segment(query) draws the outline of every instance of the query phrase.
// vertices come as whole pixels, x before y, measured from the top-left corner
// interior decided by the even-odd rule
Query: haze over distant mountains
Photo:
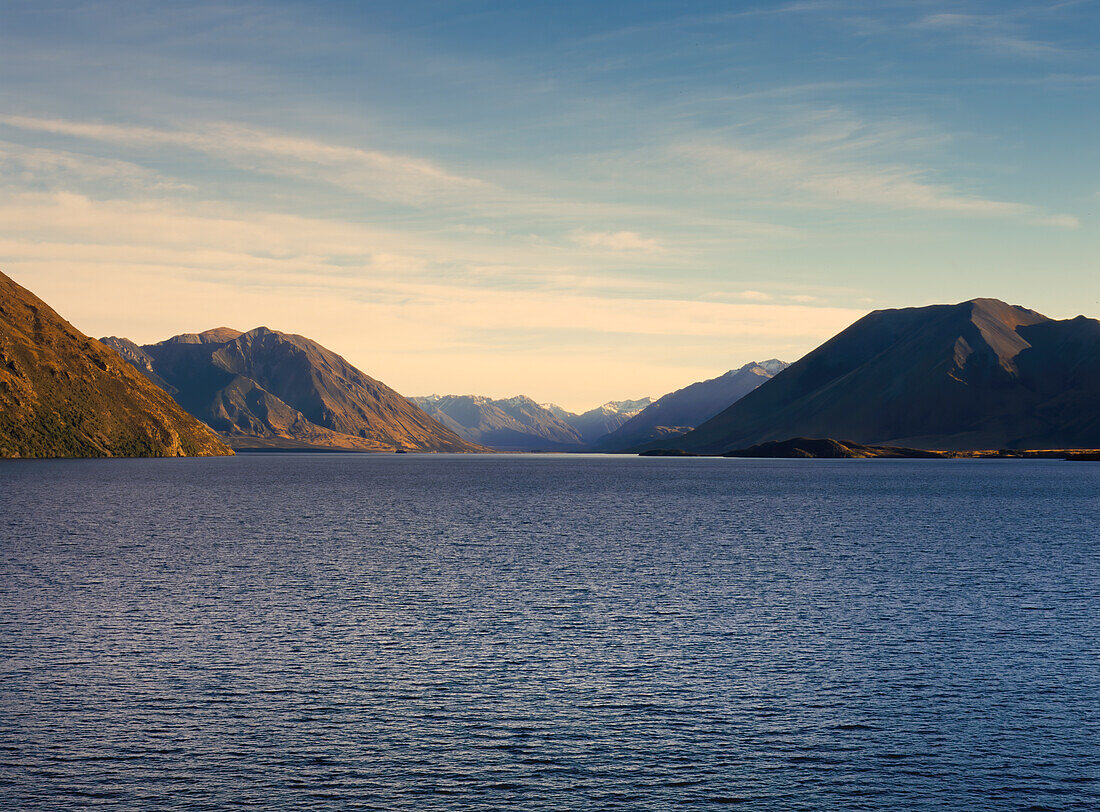
[[[519,451],[666,450],[672,453],[722,453],[758,446],[802,456],[810,447],[865,456],[883,451],[1090,448],[1100,447],[1100,321],[1083,317],[1059,321],[995,299],[872,312],[791,366],[777,360],[754,363],[651,400],[614,401],[580,415],[524,397],[435,396],[407,399],[310,339],[260,327],[245,333],[223,327],[142,346],[123,338],[105,338],[101,344],[78,332],[34,295],[0,273],[0,456],[87,456],[231,454],[208,426],[239,448],[443,451],[512,450]]]
[[[977,299],[957,304],[872,312],[707,422],[683,436],[660,441],[662,447],[712,454],[795,437],[833,438],[867,444],[950,450],[1100,447],[1100,321],[1083,317],[1055,321],[1034,311],[993,299]]]
[[[167,393],[144,378],[114,352],[76,330],[39,298],[0,272],[0,457],[87,457],[220,455],[233,453],[208,428],[182,410]]]
[[[218,431],[236,448],[320,448],[371,451],[484,451],[444,428],[387,386],[355,368],[338,355],[307,338],[260,327],[245,333],[223,327],[196,334],[177,335],[159,343],[141,346],[121,337],[102,338],[150,379],[172,394],[183,408]]]
[[[649,398],[635,401],[610,402],[582,414],[575,414],[552,404],[542,405],[523,395],[502,400],[472,395],[433,395],[410,399],[433,418],[468,441],[507,451],[575,451],[583,449],[591,442],[621,424],[650,402]]]
[[[681,434],[708,420],[787,367],[786,361],[772,360],[750,363],[715,378],[691,384],[654,401],[650,398],[610,402],[581,414],[570,412],[554,404],[540,404],[524,396],[497,400],[480,396],[430,396],[411,399],[431,416],[467,440],[502,450],[517,451],[627,451],[658,438]]]
[[[594,450],[603,451],[628,450],[658,438],[684,433],[708,420],[789,366],[787,362],[772,359],[767,361],[749,363],[715,378],[692,384],[660,398],[595,443]]]

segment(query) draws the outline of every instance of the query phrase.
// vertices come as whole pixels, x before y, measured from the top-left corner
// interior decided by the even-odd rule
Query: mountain
[[[346,360],[308,338],[260,327],[245,333],[223,327],[200,333],[178,335],[156,344],[140,346],[116,336],[102,339],[154,382],[173,394],[183,409],[209,424],[237,448],[325,448],[370,451],[469,451],[484,450],[465,441],[424,414],[395,391],[352,366]]]
[[[544,408],[575,429],[580,436],[583,443],[589,445],[617,429],[628,420],[639,413],[653,402],[651,398],[648,397],[636,400],[611,401],[581,414],[572,413],[554,404],[545,404]]]
[[[749,363],[736,370],[732,370],[719,377],[693,384],[663,396],[596,443],[593,449],[610,451],[630,449],[660,438],[681,434],[705,422],[789,366],[785,361],[773,360]]]
[[[153,358],[135,343],[128,339],[115,337],[104,337],[100,342],[112,348],[149,380],[172,395],[176,394],[178,390],[165,381],[155,371]]]
[[[0,272],[0,457],[95,457],[220,455],[232,453],[211,430],[183,411],[166,392],[149,382],[115,352],[76,330],[40,299]]]
[[[432,396],[409,399],[434,419],[467,441],[506,451],[577,451],[584,445],[579,432],[547,408],[524,396],[495,400],[487,397],[468,395]]]
[[[719,452],[796,437],[839,438],[864,444],[950,450],[1014,448],[1090,448],[1100,446],[1100,321],[1083,317],[1057,321],[1030,310],[992,299],[977,299],[957,304],[872,312],[694,431],[667,443],[669,447],[692,451]]]

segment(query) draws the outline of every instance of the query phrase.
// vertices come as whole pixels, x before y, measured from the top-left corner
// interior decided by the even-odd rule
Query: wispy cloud
[[[436,212],[436,216],[487,219],[491,224],[438,220],[438,229],[508,239],[509,234],[565,235],[570,244],[611,251],[659,254],[665,248],[653,238],[641,237],[637,231],[597,232],[575,226],[579,222],[626,220],[671,223],[681,221],[735,235],[763,239],[793,236],[798,230],[779,224],[706,214],[648,201],[613,202],[591,199],[553,173],[496,171],[497,179],[489,180],[450,170],[439,163],[415,156],[344,145],[225,123],[153,128],[62,119],[9,115],[0,117],[0,126],[35,133],[44,133],[121,148],[140,147],[163,148],[163,157],[173,158],[183,149],[226,162],[247,174],[296,180],[295,196],[304,199],[317,183],[348,190],[357,198]],[[58,167],[67,161],[76,166],[77,152],[11,146],[7,158],[46,172],[49,155]],[[117,161],[109,165],[119,180],[129,171],[133,179],[144,177],[149,188],[181,190],[190,186],[129,163]],[[88,157],[82,163],[89,178],[98,164],[106,179],[108,162]]]
[[[774,298],[772,295],[765,292],[754,290],[744,290],[735,295],[739,298],[748,301],[765,302],[770,301]]]
[[[1066,269],[1052,285],[1034,267],[1089,268],[1088,242],[1063,231],[1091,225],[1088,129],[1100,73],[1086,39],[1095,26],[1095,2],[1062,4],[872,0],[730,4],[588,4],[564,24],[553,4],[511,4],[507,12],[467,3],[396,3],[381,17],[350,4],[273,3],[268,0],[191,3],[167,17],[160,3],[117,0],[54,4],[16,0],[0,34],[0,233],[0,258],[83,326],[152,339],[221,322],[245,327],[262,322],[316,336],[402,389],[516,390],[558,401],[592,388],[592,403],[623,396],[643,381],[671,388],[761,355],[791,357],[858,315],[844,306],[986,294],[1056,309],[1058,296],[1076,302],[1092,278]],[[942,270],[966,262],[965,286]]]
[[[1032,58],[1047,58],[1064,56],[1068,53],[1064,48],[1052,43],[1028,38],[1018,26],[1013,24],[1002,15],[983,15],[959,13],[936,13],[924,17],[914,23],[914,27],[956,37],[962,41],[984,50],[1004,55]]]
[[[1080,221],[1076,216],[1065,214],[1055,215],[1037,217],[1035,221],[1037,224],[1066,229],[1076,229],[1080,227]]]
[[[142,342],[223,323],[247,328],[260,323],[317,338],[404,392],[444,389],[493,392],[507,380],[510,391],[563,400],[560,385],[570,367],[577,382],[565,399],[579,407],[637,387],[640,374],[661,392],[682,386],[705,360],[700,377],[761,354],[801,354],[861,314],[853,309],[777,304],[758,291],[743,291],[740,302],[703,301],[683,296],[667,281],[652,285],[624,282],[619,290],[608,291],[614,280],[594,281],[533,245],[526,255],[510,255],[502,248],[495,258],[538,273],[530,285],[518,286],[516,270],[496,278],[487,273],[472,285],[465,270],[487,257],[479,251],[464,257],[450,245],[428,244],[378,228],[294,216],[235,212],[221,204],[182,209],[163,201],[98,201],[69,193],[25,193],[0,197],[0,250],[7,271],[45,297],[81,329],[96,334],[126,334]],[[623,363],[624,355],[651,344],[655,353],[642,362]],[[694,367],[673,360],[684,346],[690,346]],[[546,337],[531,346],[531,336]]]
[[[740,181],[779,201],[798,206],[825,206],[841,204],[979,217],[1024,218],[1041,225],[1071,226],[1072,218],[1067,215],[1049,216],[1030,204],[992,199],[964,192],[947,184],[926,180],[927,171],[910,167],[861,163],[848,156],[853,150],[851,142],[842,149],[831,148],[811,149],[813,138],[802,142],[773,148],[749,148],[726,143],[691,143],[676,145],[675,152],[696,162],[709,170]]]
[[[318,180],[382,200],[414,204],[489,186],[485,181],[451,172],[430,161],[396,153],[328,143],[318,140],[223,123],[210,125],[197,129],[165,129],[20,116],[1,116],[0,123],[15,128],[123,145],[161,146],[205,153],[250,171],[314,181]]]
[[[128,191],[159,191],[192,189],[191,185],[162,175],[138,164],[122,160],[84,155],[67,151],[30,147],[15,143],[0,141],[0,183],[9,187],[42,186],[67,189],[91,184],[99,187],[116,188]]]
[[[630,252],[651,253],[663,251],[661,243],[657,239],[643,237],[635,231],[595,232],[576,230],[570,236],[573,242],[586,247],[621,252]]]
[[[718,336],[779,334],[790,330],[815,336],[823,319],[839,318],[828,308],[802,313],[807,322],[799,327],[786,322],[793,310],[678,299],[667,282],[652,285],[648,296],[616,298],[613,313],[606,298],[595,294],[591,280],[571,276],[567,267],[544,264],[545,284],[517,288],[511,278],[498,285],[471,286],[456,278],[447,255],[419,248],[402,235],[360,225],[284,215],[235,213],[221,205],[200,213],[161,202],[96,201],[66,193],[0,196],[0,238],[0,250],[10,267],[53,267],[110,286],[127,274],[151,272],[150,279],[177,284],[188,278],[243,290],[307,291],[317,295],[404,304],[414,310],[425,300],[441,308],[454,304],[450,314],[436,313],[431,322],[475,328],[562,327],[560,316],[547,306],[532,323],[529,315],[516,315],[516,301],[575,302],[577,317],[568,319],[569,329],[623,333]],[[767,293],[741,290],[735,297],[754,302],[769,301]],[[475,313],[462,305],[480,302],[486,305]],[[111,275],[102,277],[102,267],[111,267]]]
[[[752,18],[791,15],[814,14],[851,8],[849,3],[834,2],[830,0],[796,0],[795,2],[781,3],[776,5],[713,13],[688,13],[669,19],[663,19],[658,22],[647,24],[634,24],[605,31],[585,37],[584,41],[599,42],[657,32],[666,33],[671,29],[689,29],[715,26]]]

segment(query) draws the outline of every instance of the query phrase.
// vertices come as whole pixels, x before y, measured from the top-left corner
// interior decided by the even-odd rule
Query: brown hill
[[[862,444],[952,450],[1009,448],[1013,449],[1088,448],[1100,446],[1100,322],[1083,317],[1057,322],[1031,310],[990,299],[978,299],[957,304],[872,312],[692,432],[660,442],[663,447],[714,453],[797,437],[843,437]]]
[[[139,370],[172,392],[182,407],[217,430],[236,448],[327,448],[369,451],[485,451],[442,426],[389,387],[353,367],[346,360],[308,338],[260,327],[245,333],[225,328],[175,336],[159,343],[138,347],[125,339],[110,337],[102,341],[127,352]]]
[[[182,410],[168,394],[141,376],[113,350],[79,332],[36,296],[0,272],[0,457],[92,457],[217,455],[233,453],[208,428]]]

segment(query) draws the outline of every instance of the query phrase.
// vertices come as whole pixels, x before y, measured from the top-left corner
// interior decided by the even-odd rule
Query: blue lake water
[[[665,810],[1100,810],[1100,464],[1047,461],[807,461],[535,456],[522,457],[259,454],[226,459],[0,462],[0,809],[106,809]]]

